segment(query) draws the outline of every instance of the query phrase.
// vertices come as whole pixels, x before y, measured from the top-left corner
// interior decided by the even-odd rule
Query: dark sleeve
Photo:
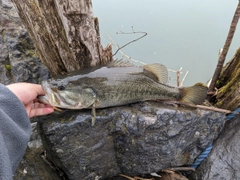
[[[18,98],[7,88],[4,85],[0,84],[0,179],[6,180],[11,179],[15,172],[25,152],[30,136],[31,131],[31,127],[29,119],[27,114],[25,108]]]

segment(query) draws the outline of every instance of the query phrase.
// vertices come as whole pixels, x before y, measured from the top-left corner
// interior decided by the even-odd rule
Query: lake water
[[[200,82],[206,83],[212,76],[214,72],[218,58],[219,51],[223,46],[227,36],[232,19],[239,0],[183,0],[179,1],[161,0],[93,0],[93,6],[94,16],[99,17],[101,39],[103,47],[111,42],[110,36],[118,46],[122,46],[127,43],[143,35],[138,33],[132,34],[115,34],[119,32],[129,33],[133,32],[132,27],[135,32],[141,31],[147,33],[147,36],[129,45],[122,49],[124,53],[134,59],[147,63],[151,63],[158,62],[164,64],[169,69],[177,70],[183,67],[181,77],[182,79],[187,70],[189,72],[183,85],[188,86]],[[225,62],[230,60],[239,46],[240,32],[239,25],[236,31]],[[168,72],[171,79],[170,83],[176,84],[176,73]],[[114,57],[121,57],[120,52]],[[116,51],[115,45],[112,52]]]

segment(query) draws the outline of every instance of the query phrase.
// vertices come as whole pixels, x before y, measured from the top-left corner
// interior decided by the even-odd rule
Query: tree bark
[[[112,49],[110,44],[104,50],[100,42],[98,19],[93,17],[92,1],[90,0],[30,0],[26,1],[22,0],[12,0],[18,10],[19,15],[27,29],[36,47],[38,56],[41,60],[48,68],[52,75],[62,74],[68,72],[76,70],[81,68],[105,64],[112,60]]]
[[[223,50],[220,55],[217,66],[214,73],[209,89],[209,92],[213,91],[215,87],[217,79],[218,79],[224,63],[225,59],[231,43],[234,35],[239,18],[240,14],[240,2],[239,2],[237,7],[233,18],[231,24],[228,34],[227,38],[224,45]],[[210,100],[210,96],[208,96],[208,100]]]
[[[219,89],[216,98],[215,106],[222,108],[231,110],[235,110],[240,104],[240,98],[239,94],[240,90],[240,80],[239,82],[240,76],[240,47],[236,52],[234,56],[231,61],[228,62],[224,67],[221,72],[218,81],[217,79],[216,87]]]

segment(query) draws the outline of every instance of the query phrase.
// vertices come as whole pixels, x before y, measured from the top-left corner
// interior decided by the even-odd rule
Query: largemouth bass
[[[165,66],[157,63],[153,64],[145,65],[141,67],[134,66],[127,62],[121,61],[114,61],[107,67],[102,67],[91,72],[81,73],[81,69],[79,74],[72,75],[61,78],[50,79],[42,82],[42,87],[47,95],[39,97],[40,100],[55,107],[70,109],[74,109],[93,108],[93,113],[96,108],[102,108],[123,105],[141,101],[154,100],[171,100],[194,104],[200,104],[205,100],[208,87],[201,83],[198,83],[190,87],[175,87],[167,85],[168,77],[168,72]]]

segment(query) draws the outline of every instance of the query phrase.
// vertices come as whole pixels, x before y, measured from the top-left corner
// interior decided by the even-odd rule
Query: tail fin
[[[180,92],[182,99],[181,97],[180,101],[193,104],[198,105],[203,103],[207,96],[208,87],[202,83],[196,83],[196,84],[190,87],[186,87],[180,88]]]

